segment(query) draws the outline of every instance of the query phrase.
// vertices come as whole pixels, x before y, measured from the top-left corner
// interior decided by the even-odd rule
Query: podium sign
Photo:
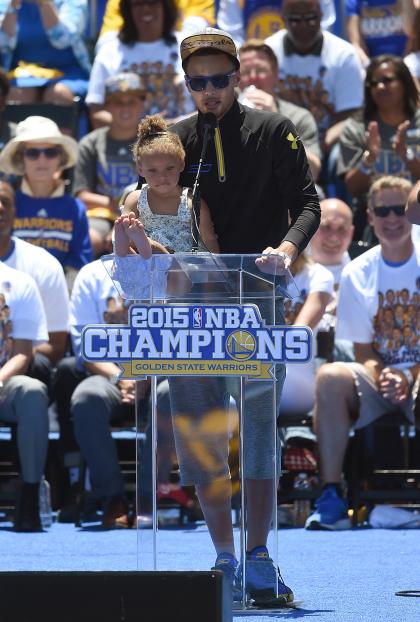
[[[137,464],[138,564],[140,570],[175,569],[173,556],[162,552],[157,492],[168,480],[168,428],[174,437],[182,485],[196,485],[205,516],[211,516],[212,507],[230,493],[240,526],[234,533],[238,559],[242,559],[242,609],[247,607],[245,592],[246,578],[245,555],[249,530],[254,529],[260,508],[245,502],[253,499],[253,487],[248,483],[260,480],[267,493],[264,503],[272,503],[268,544],[272,558],[277,564],[277,487],[279,475],[279,451],[276,422],[280,391],[285,377],[285,364],[305,363],[312,357],[312,334],[309,328],[283,325],[283,300],[299,294],[292,277],[275,255],[213,255],[206,253],[154,255],[148,261],[135,254],[124,258],[108,256],[101,259],[122,298],[131,301],[127,325],[88,325],[82,332],[82,355],[88,361],[115,361],[122,369],[120,378],[130,378],[139,381],[151,377],[151,409],[148,435],[151,447],[150,455],[139,446]],[[141,529],[144,499],[151,491],[152,529]],[[197,560],[196,570],[207,570],[214,562],[214,549],[209,545],[208,557]],[[219,527],[208,521],[213,540],[217,542]],[[151,483],[142,475],[150,462]],[[182,553],[183,539],[180,535],[178,553]]]
[[[129,325],[88,326],[84,328],[82,338],[82,355],[85,360],[93,362],[100,360],[114,361],[121,365],[122,371],[121,378],[137,379],[147,376],[241,376],[250,378],[274,380],[273,363],[306,362],[311,359],[311,331],[306,327],[284,326],[266,326],[257,305],[190,305],[169,303],[165,305],[132,305],[129,310]]]

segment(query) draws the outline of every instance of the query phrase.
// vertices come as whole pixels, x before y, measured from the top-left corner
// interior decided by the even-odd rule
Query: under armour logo
[[[298,137],[294,137],[292,133],[290,132],[286,138],[287,140],[291,142],[291,148],[294,150],[298,149],[298,147],[297,143]]]

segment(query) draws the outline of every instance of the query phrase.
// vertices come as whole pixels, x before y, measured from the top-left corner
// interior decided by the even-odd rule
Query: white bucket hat
[[[23,170],[18,170],[13,157],[21,144],[29,142],[42,142],[60,145],[67,155],[68,161],[64,168],[70,168],[76,164],[78,153],[78,145],[76,141],[69,136],[62,134],[56,123],[48,118],[40,116],[30,116],[16,125],[16,136],[10,140],[4,147],[0,155],[0,169],[8,174],[21,175]]]

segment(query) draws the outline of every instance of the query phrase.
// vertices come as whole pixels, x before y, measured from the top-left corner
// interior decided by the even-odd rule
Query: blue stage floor
[[[305,619],[320,622],[420,622],[420,598],[407,598],[394,596],[397,590],[420,589],[420,532],[416,530],[397,531],[364,529],[338,533],[310,532],[299,529],[279,530],[279,560],[284,580],[294,589],[295,599],[301,602],[300,608],[262,616],[233,617],[235,621],[244,619],[248,622],[271,622],[276,619]],[[54,524],[47,534],[16,534],[0,522],[0,571],[35,570],[123,570],[150,569],[151,532],[119,531],[102,532],[93,527],[80,530],[70,525]],[[194,529],[163,529],[159,531],[158,550],[158,570],[208,570],[215,560],[206,527],[199,526]],[[138,567],[136,550],[138,542],[145,567]]]

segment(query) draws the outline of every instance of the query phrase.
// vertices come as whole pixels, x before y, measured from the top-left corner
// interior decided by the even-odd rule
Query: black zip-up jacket
[[[269,246],[276,247],[284,240],[291,242],[302,251],[318,227],[320,218],[320,205],[304,149],[292,122],[279,113],[272,113],[248,108],[235,101],[231,108],[219,122],[225,160],[226,182],[219,182],[215,147],[213,139],[209,141],[200,179],[201,196],[208,204],[222,253],[259,253]],[[202,148],[203,116],[199,113],[176,124],[171,129],[179,135],[186,151],[186,164],[180,180],[181,185],[193,187]]]

